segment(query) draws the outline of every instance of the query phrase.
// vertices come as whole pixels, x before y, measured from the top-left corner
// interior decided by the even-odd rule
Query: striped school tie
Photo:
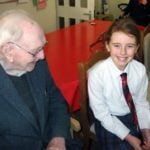
[[[136,126],[139,128],[137,117],[135,106],[133,101],[132,96],[129,90],[129,88],[127,82],[127,73],[122,73],[121,75],[122,83],[123,93],[129,108],[132,116],[133,122],[135,125]]]

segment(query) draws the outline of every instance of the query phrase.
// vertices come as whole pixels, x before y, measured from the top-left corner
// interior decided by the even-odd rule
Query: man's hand
[[[61,137],[56,137],[54,138],[49,142],[47,147],[46,150],[66,150],[65,143],[65,139]]]

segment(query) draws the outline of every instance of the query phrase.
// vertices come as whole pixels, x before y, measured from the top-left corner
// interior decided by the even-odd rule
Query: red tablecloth
[[[78,71],[77,64],[80,62],[87,60],[91,54],[91,51],[89,50],[89,46],[95,41],[100,34],[107,30],[108,26],[109,27],[111,23],[112,22],[106,21],[95,20],[91,22],[85,22],[75,25],[46,34],[46,36],[48,43],[46,47],[45,48],[45,53],[48,64],[53,77],[56,84],[66,99],[69,105],[73,106],[73,110],[75,110],[79,109],[79,98],[78,77]]]

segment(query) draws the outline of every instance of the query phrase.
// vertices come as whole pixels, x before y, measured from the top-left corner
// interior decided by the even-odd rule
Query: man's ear
[[[3,55],[8,61],[12,62],[13,60],[13,47],[8,43],[4,44],[1,48],[1,51]]]

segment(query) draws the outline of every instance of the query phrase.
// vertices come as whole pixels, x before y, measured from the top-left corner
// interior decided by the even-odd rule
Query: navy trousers
[[[115,135],[105,129],[98,120],[95,120],[95,126],[96,134],[100,143],[101,147],[99,148],[102,150],[133,150],[133,148],[131,146],[127,141],[123,140],[122,140]],[[132,121],[132,117],[131,114],[129,114],[127,115],[119,117],[121,116],[117,117],[132,131],[129,133],[141,139],[142,141],[142,136],[140,130],[139,132],[135,126]]]

